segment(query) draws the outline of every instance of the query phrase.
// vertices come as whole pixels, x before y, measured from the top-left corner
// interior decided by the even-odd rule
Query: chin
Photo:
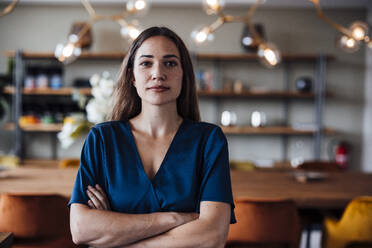
[[[145,99],[145,103],[146,102],[152,105],[156,105],[158,106],[163,105],[174,104],[172,103],[177,104],[177,98],[171,97],[173,98],[163,97],[161,98],[157,98]]]

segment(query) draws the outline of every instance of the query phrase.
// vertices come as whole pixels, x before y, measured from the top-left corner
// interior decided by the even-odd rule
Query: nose
[[[152,80],[154,80],[158,81],[158,80],[162,81],[166,80],[166,75],[162,67],[159,62],[159,64],[154,64],[151,76]]]

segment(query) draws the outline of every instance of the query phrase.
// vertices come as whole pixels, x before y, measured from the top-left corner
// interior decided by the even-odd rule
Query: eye
[[[151,62],[149,61],[144,61],[140,63],[140,66],[145,67],[147,67],[151,65]]]
[[[175,61],[173,60],[169,61],[164,62],[164,65],[168,67],[175,67],[179,64]]]

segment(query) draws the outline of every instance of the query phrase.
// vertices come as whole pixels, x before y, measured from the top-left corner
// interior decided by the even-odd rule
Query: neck
[[[144,102],[142,102],[142,109],[140,114],[132,119],[130,121],[133,130],[139,132],[144,133],[154,138],[167,136],[174,134],[177,130],[182,121],[182,117],[178,115],[177,108],[177,104],[174,102],[168,104],[158,105],[147,104]]]

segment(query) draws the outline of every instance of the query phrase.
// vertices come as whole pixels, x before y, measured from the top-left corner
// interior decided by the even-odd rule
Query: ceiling
[[[321,6],[327,8],[372,8],[372,0],[320,0]],[[313,7],[313,4],[308,0],[263,0],[263,3],[261,7],[286,7],[284,8],[293,7]],[[57,5],[76,4],[80,4],[80,0],[20,0],[20,4],[49,4]],[[201,4],[203,0],[151,0],[153,5],[175,5],[173,6],[182,5],[194,5],[196,6]],[[250,5],[257,0],[225,0],[227,6],[245,6]],[[121,0],[90,0],[91,3],[96,4],[121,4],[127,1]],[[1,1],[4,2],[11,2],[11,0]]]

